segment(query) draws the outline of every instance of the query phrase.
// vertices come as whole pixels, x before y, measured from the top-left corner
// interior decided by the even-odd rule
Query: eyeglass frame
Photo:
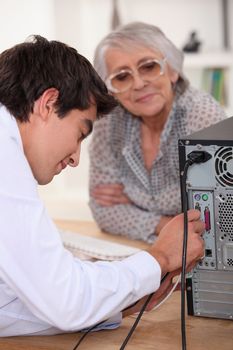
[[[111,80],[119,74],[122,73],[127,72],[133,76],[138,75],[141,77],[138,71],[138,68],[143,65],[149,62],[155,62],[159,64],[160,66],[160,74],[150,81],[154,81],[158,79],[160,76],[164,74],[164,70],[166,61],[167,61],[166,57],[163,58],[159,60],[155,58],[153,59],[149,59],[145,61],[144,61],[137,66],[137,72],[134,72],[130,69],[123,69],[115,73],[113,73],[106,78],[105,83],[109,91],[113,93],[122,93],[128,91],[131,87],[131,86],[122,91],[120,91],[114,88],[111,83]]]

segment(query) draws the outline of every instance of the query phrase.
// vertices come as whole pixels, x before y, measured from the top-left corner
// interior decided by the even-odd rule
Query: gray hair
[[[108,49],[114,47],[123,49],[127,49],[128,47],[140,45],[141,46],[147,47],[161,53],[165,57],[170,68],[177,72],[179,76],[176,87],[182,94],[189,84],[189,82],[183,72],[183,52],[176,47],[165,35],[158,27],[148,24],[140,22],[134,22],[119,27],[103,38],[96,48],[94,58],[94,66],[101,78],[105,81],[108,74],[105,59],[105,54]]]

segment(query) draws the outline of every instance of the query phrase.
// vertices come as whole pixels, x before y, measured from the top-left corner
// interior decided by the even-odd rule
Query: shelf
[[[214,52],[198,53],[185,53],[184,60],[184,68],[186,69],[207,68],[229,68],[233,66],[233,52],[231,51],[220,52],[212,51]]]
[[[185,53],[184,60],[184,72],[187,77],[192,85],[198,89],[204,90],[213,95],[220,102],[224,101],[225,103],[223,106],[228,116],[233,116],[233,51],[213,51],[211,52],[189,53]],[[224,77],[224,85],[220,84],[220,80],[215,79],[220,76],[218,72],[219,68],[222,71],[221,76]],[[219,90],[221,86],[223,86],[223,90]]]

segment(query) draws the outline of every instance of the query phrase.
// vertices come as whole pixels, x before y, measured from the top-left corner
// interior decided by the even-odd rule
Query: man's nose
[[[69,161],[69,166],[73,167],[77,167],[79,163],[80,155],[80,146],[77,151],[70,156]]]

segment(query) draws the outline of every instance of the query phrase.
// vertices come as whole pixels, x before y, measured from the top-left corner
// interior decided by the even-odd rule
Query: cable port
[[[195,163],[204,163],[208,161],[208,160],[212,158],[212,155],[205,151],[191,151],[187,156],[187,160],[190,166],[191,165]]]
[[[204,214],[205,227],[206,231],[210,231],[211,229],[211,224],[210,215],[210,211],[208,207],[205,207]]]
[[[212,257],[212,250],[210,249],[206,249],[205,252],[205,256],[208,257]]]
[[[195,205],[195,209],[200,211],[201,213],[201,207],[198,201],[197,203],[196,201]]]

